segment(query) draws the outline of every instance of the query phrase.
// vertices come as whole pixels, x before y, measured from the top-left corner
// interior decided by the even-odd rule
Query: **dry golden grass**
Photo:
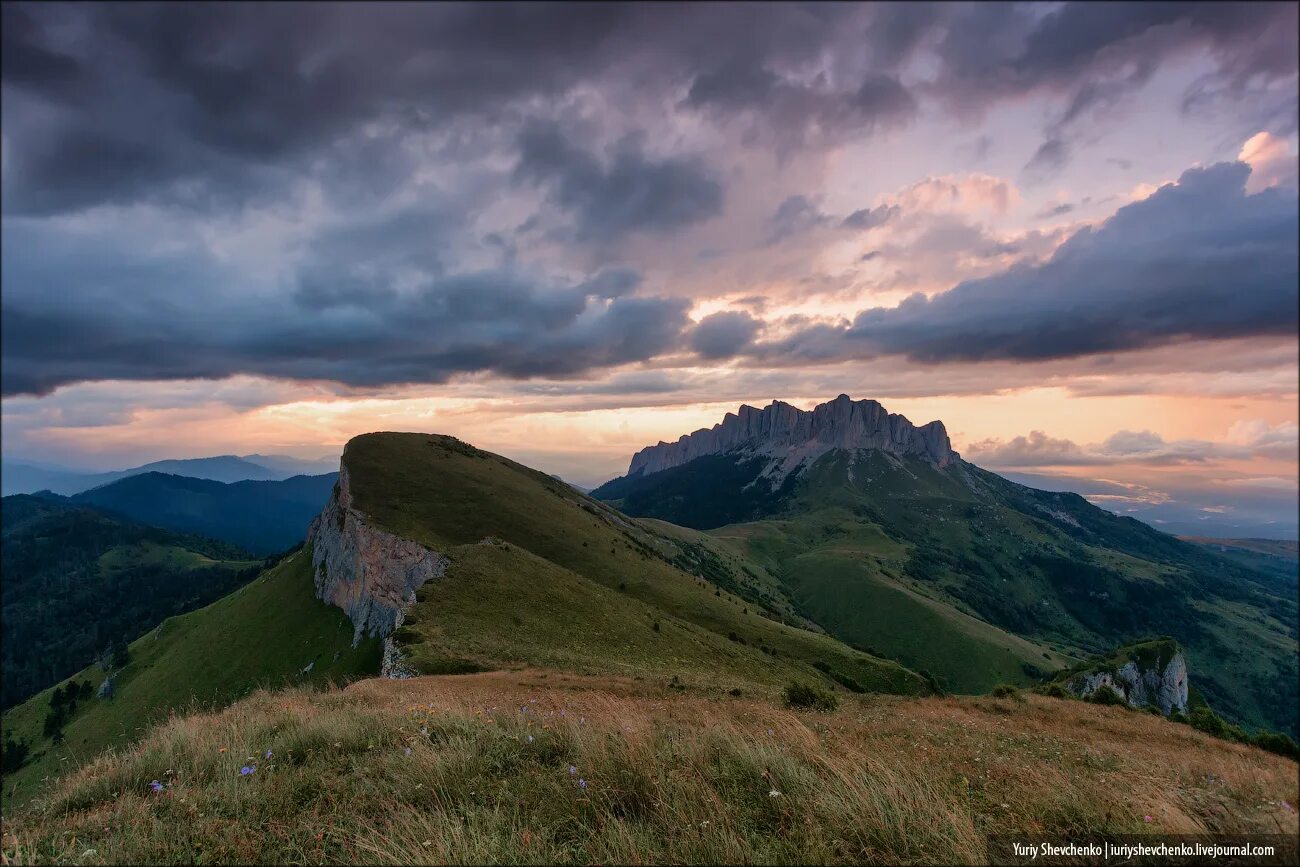
[[[359,682],[342,691],[259,693],[221,713],[172,719],[128,752],[102,758],[62,781],[5,824],[3,852],[7,863],[208,862],[525,863],[562,862],[795,862],[978,863],[988,860],[985,834],[1296,833],[1297,767],[1294,762],[1141,713],[1037,696],[1002,699],[870,697],[850,700],[832,714],[793,712],[760,700],[701,698],[631,681],[533,672]],[[168,786],[161,794],[148,789],[155,778]]]

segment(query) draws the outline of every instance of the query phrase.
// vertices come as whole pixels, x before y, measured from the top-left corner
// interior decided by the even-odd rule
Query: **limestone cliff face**
[[[415,603],[415,590],[427,581],[442,577],[450,563],[449,558],[418,543],[392,534],[375,527],[353,506],[347,467],[343,464],[333,495],[323,511],[312,523],[306,539],[311,546],[317,597],[344,610],[354,624],[354,644],[367,636],[387,637],[402,621],[405,611]]]
[[[881,404],[873,400],[854,401],[846,395],[842,395],[807,412],[777,400],[761,410],[750,406],[741,406],[737,414],[728,413],[720,424],[683,436],[675,443],[662,443],[639,450],[632,458],[628,475],[653,473],[681,465],[702,456],[743,449],[762,454],[798,453],[800,460],[812,458],[832,449],[876,449],[900,456],[918,457],[942,467],[954,462],[958,456],[952,449],[943,422],[937,421],[918,427],[901,415],[888,413]]]
[[[1131,660],[1114,671],[1103,670],[1078,674],[1067,682],[1066,688],[1080,697],[1088,697],[1103,687],[1109,687],[1124,696],[1131,706],[1143,708],[1154,703],[1166,717],[1175,711],[1186,714],[1188,699],[1188,676],[1186,660],[1179,650],[1162,667],[1159,661],[1144,669],[1135,661]]]

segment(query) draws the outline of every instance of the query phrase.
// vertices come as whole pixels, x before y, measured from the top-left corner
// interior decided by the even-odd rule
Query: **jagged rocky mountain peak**
[[[876,400],[853,400],[848,394],[841,394],[834,399],[806,411],[777,399],[761,409],[748,405],[741,405],[736,413],[727,413],[719,424],[683,436],[673,443],[662,442],[639,451],[632,458],[628,475],[653,473],[684,464],[699,457],[741,449],[774,455],[787,452],[799,452],[808,457],[833,449],[876,449],[900,456],[918,457],[940,466],[951,464],[958,456],[952,449],[943,423],[937,420],[918,427],[901,415],[890,413]]]

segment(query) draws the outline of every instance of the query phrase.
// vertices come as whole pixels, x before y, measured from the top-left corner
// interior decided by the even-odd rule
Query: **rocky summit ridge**
[[[953,451],[943,423],[937,420],[918,427],[902,415],[890,413],[876,400],[854,400],[844,393],[832,400],[805,411],[778,400],[761,409],[742,404],[737,413],[727,413],[722,422],[709,429],[700,429],[673,442],[646,447],[633,455],[627,476],[647,475],[676,467],[703,456],[743,450],[759,454],[788,455],[803,461],[834,449],[876,449],[894,455],[920,458],[943,468],[960,457]]]

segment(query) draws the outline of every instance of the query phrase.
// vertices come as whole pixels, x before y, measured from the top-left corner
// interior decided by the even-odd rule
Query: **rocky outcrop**
[[[674,443],[662,443],[639,450],[632,458],[627,475],[650,474],[684,464],[701,456],[744,450],[759,454],[797,454],[800,461],[807,461],[833,449],[875,449],[899,456],[918,457],[941,467],[952,464],[959,457],[952,449],[943,423],[937,420],[918,428],[901,415],[888,413],[881,404],[873,400],[853,400],[843,394],[807,412],[777,400],[760,410],[745,404],[736,414],[728,413],[720,424],[684,436]]]
[[[415,591],[427,581],[442,577],[450,563],[449,558],[418,543],[376,528],[353,506],[347,467],[343,465],[332,498],[308,530],[307,541],[311,547],[316,593],[319,598],[344,610],[354,625],[354,645],[366,636],[387,637],[402,621],[405,611],[415,603]]]
[[[1149,660],[1130,659],[1121,665],[1078,673],[1067,680],[1065,688],[1079,697],[1089,698],[1102,688],[1110,688],[1125,698],[1129,705],[1136,707],[1157,706],[1166,717],[1174,712],[1186,713],[1188,701],[1188,674],[1186,660],[1181,650],[1175,650],[1170,654],[1160,654]]]
[[[418,672],[407,663],[407,657],[390,635],[384,638],[383,645],[381,667],[381,677],[392,679],[405,679],[417,676]]]

